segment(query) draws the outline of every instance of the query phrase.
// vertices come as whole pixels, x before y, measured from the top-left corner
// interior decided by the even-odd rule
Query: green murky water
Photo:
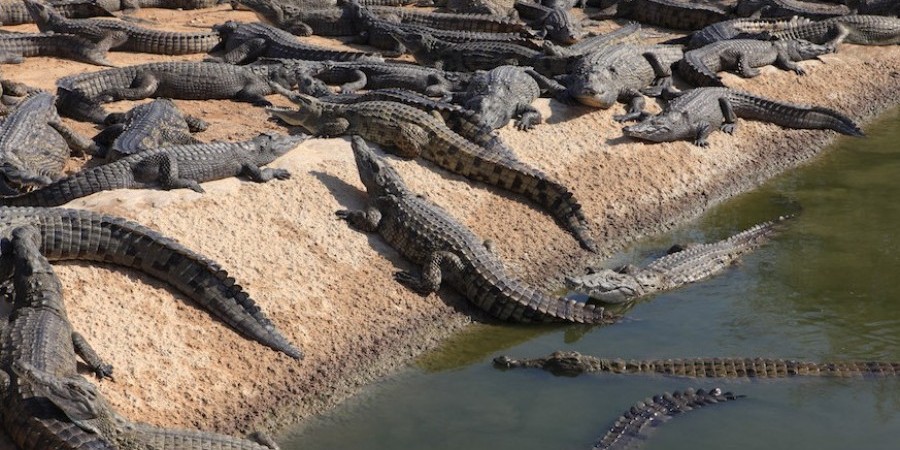
[[[539,356],[563,348],[609,357],[638,358],[717,356],[762,356],[817,360],[858,359],[900,361],[900,188],[900,113],[898,109],[870,127],[868,139],[844,140],[817,162],[714,209],[700,220],[670,234],[639,245],[616,260],[642,262],[674,243],[689,240],[712,241],[782,214],[800,213],[778,238],[717,278],[651,299],[628,312],[629,321],[609,327],[543,327],[475,326],[420,361],[415,369],[379,384],[327,415],[308,422],[287,437],[282,448],[307,450],[345,448],[384,449],[589,449],[621,412],[640,399],[668,390],[719,386],[748,398],[699,410],[675,419],[656,429],[644,449],[897,449],[900,445],[900,379],[808,379],[732,381],[641,376],[589,375],[576,378],[557,377],[538,371],[498,371],[489,364],[494,355]]]

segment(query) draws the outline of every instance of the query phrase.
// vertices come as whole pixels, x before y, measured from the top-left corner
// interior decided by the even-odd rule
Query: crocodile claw
[[[432,292],[424,288],[420,282],[419,277],[408,271],[399,271],[394,274],[394,279],[411,290],[423,296],[426,296]]]

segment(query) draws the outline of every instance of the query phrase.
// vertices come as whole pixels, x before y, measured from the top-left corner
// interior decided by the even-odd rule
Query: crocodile
[[[717,42],[701,48],[685,52],[684,57],[677,65],[678,74],[687,81],[696,86],[724,86],[717,72],[728,70],[736,70],[739,75],[746,78],[757,77],[760,73],[759,67],[773,64],[780,69],[792,71],[799,75],[805,75],[805,70],[796,63],[815,58],[833,51],[833,47],[812,43],[802,40],[790,40],[764,41],[752,39],[733,39]]]
[[[214,7],[223,2],[220,0],[94,0],[107,11],[115,11],[134,12],[141,8],[179,9],[184,10],[204,9]]]
[[[629,137],[654,142],[664,142],[680,140],[692,140],[695,145],[705,147],[709,145],[707,138],[717,127],[730,135],[736,130],[736,118],[743,118],[774,123],[782,127],[804,129],[830,129],[845,135],[862,136],[863,132],[851,119],[831,109],[815,106],[800,105],[776,101],[733,89],[714,87],[705,87],[686,91],[666,105],[660,114],[647,118],[637,124],[623,128],[624,134]]]
[[[896,0],[853,0],[847,3],[857,14],[870,15],[900,16],[900,1]]]
[[[575,20],[566,8],[552,8],[527,0],[518,0],[514,3],[520,17],[533,28],[539,31],[538,38],[548,39],[555,43],[567,45],[576,43],[583,33],[579,22]]]
[[[603,18],[614,17],[633,20],[643,23],[672,29],[693,31],[715,23],[731,18],[732,8],[716,2],[679,0],[620,0],[611,2],[606,0],[595,1],[587,0],[587,6],[599,6],[605,10],[599,15],[592,15],[591,18]]]
[[[58,12],[66,17],[73,18],[83,18],[103,16],[113,17],[114,15],[97,0],[49,0],[49,4],[53,6]],[[17,25],[27,23],[33,23],[33,19],[24,4],[21,0],[2,0],[0,3],[0,24],[5,25]]]
[[[848,15],[853,13],[846,5],[794,0],[739,0],[734,10],[735,15],[739,17],[750,17],[777,18],[799,16],[815,20]]]
[[[638,447],[637,443],[646,439],[649,431],[660,424],[674,417],[699,408],[744,398],[744,395],[736,395],[730,392],[724,392],[719,388],[713,388],[707,391],[702,389],[696,390],[691,388],[683,391],[668,392],[648,398],[635,404],[616,419],[615,423],[605,435],[594,444],[591,450],[602,450],[625,449]]]
[[[202,143],[191,134],[203,131],[209,126],[206,122],[195,117],[183,115],[170,99],[156,99],[154,101],[136,106],[120,117],[116,114],[110,114],[113,124],[106,128],[94,137],[94,141],[104,145],[103,151],[94,154],[96,156],[105,157],[109,162],[133,154],[166,146],[192,144]]]
[[[88,211],[58,208],[0,207],[0,228],[20,224],[31,224],[38,228],[42,236],[41,253],[51,261],[72,260],[99,262],[132,268],[170,284],[188,298],[193,300],[240,333],[264,345],[299,360],[303,354],[283,336],[238,283],[215,262],[194,252],[153,230],[122,218]]]
[[[0,338],[0,389],[3,426],[21,450],[64,449],[105,449],[168,448],[222,450],[276,450],[260,443],[219,434],[196,431],[165,429],[130,421],[116,413],[101,395],[95,386],[79,374],[77,356],[99,377],[112,377],[112,367],[101,359],[81,334],[74,331],[67,317],[61,285],[46,257],[41,254],[43,237],[35,227],[26,225],[12,228],[4,242],[3,261],[14,285],[13,310]]]
[[[410,190],[399,175],[387,161],[375,154],[361,137],[355,135],[352,139],[353,152],[360,178],[369,195],[369,203],[367,209],[355,211],[341,210],[336,215],[360,231],[378,233],[395,249],[414,263],[421,265],[421,276],[406,271],[395,273],[395,279],[418,293],[425,295],[438,291],[442,283],[446,282],[479,308],[499,320],[519,322],[570,322],[604,324],[612,323],[617,318],[594,306],[545,295],[508,274],[502,263],[487,247],[483,241],[439,206]]]
[[[589,227],[579,204],[570,190],[541,171],[516,159],[511,159],[490,149],[480,146],[451,130],[443,120],[413,106],[389,101],[374,101],[351,104],[326,103],[302,94],[292,97],[300,106],[299,110],[275,108],[268,109],[272,114],[291,125],[298,126],[317,136],[336,136],[348,134],[358,134],[385,147],[399,156],[408,158],[421,157],[447,170],[477,181],[484,182],[524,196],[548,211],[567,230],[574,235],[584,249],[596,252],[597,247],[590,234]]]
[[[5,118],[0,126],[0,187],[0,191],[5,195],[16,194],[30,188],[44,186],[61,177],[64,166],[70,154],[79,155],[96,153],[97,146],[90,140],[78,134],[63,123],[57,112],[52,93],[39,92],[30,95],[22,101],[10,115]]]
[[[585,105],[597,108],[608,109],[619,101],[628,104],[626,115],[615,116],[616,121],[624,121],[642,116],[645,103],[644,94],[656,95],[671,84],[671,65],[684,57],[680,46],[618,44],[581,56],[573,62],[571,72],[557,79],[567,87],[568,95]]]
[[[829,45],[835,47],[842,43],[865,45],[887,45],[900,44],[900,18],[874,15],[850,15],[841,17],[836,17],[767,33],[767,37],[778,39],[802,39],[819,44]]]
[[[531,103],[545,92],[555,95],[565,94],[566,88],[554,81],[543,76],[530,67],[510,66],[500,66],[486,72],[476,73],[469,84],[467,90],[453,96],[453,102],[458,103],[479,115],[481,120],[494,129],[501,128],[516,118],[515,126],[520,130],[529,130],[543,121],[542,115]]]
[[[548,76],[558,75],[566,72],[571,57],[545,55],[542,51],[508,42],[475,42],[453,43],[440,40],[426,33],[410,33],[399,31],[393,34],[397,40],[405,46],[419,64],[444,70],[466,72],[481,70],[489,70],[502,65],[532,66],[536,71]]]
[[[739,258],[765,243],[787,217],[780,217],[779,219],[759,224],[727,238],[713,243],[673,247],[667,255],[657,259],[643,268],[630,265],[614,270],[608,269],[596,270],[590,269],[587,275],[567,277],[565,283],[567,289],[606,303],[624,303],[665,290],[671,290],[718,274],[739,260]]]
[[[514,4],[514,0],[446,0],[443,9],[450,12],[459,13],[484,14],[515,17],[516,11]]]
[[[97,43],[102,47],[123,51],[169,55],[179,55],[201,53],[206,53],[220,43],[219,33],[212,31],[184,33],[180,32],[160,31],[142,27],[125,21],[117,20],[89,18],[85,19],[71,19],[64,17],[47,4],[39,0],[23,0],[39,29],[44,32],[72,34]]]
[[[696,49],[722,40],[735,39],[760,38],[764,37],[764,33],[786,29],[794,26],[812,23],[810,19],[795,16],[789,19],[753,19],[745,18],[729,20],[715,23],[696,31],[685,37],[663,42],[669,44],[685,44],[685,49]]]
[[[514,359],[507,356],[496,357],[493,361],[494,366],[501,369],[520,368],[539,368],[561,376],[575,376],[585,373],[643,374],[657,374],[697,378],[783,378],[800,376],[823,377],[894,376],[900,375],[900,362],[869,362],[857,361],[825,362],[821,363],[783,359],[761,358],[709,358],[642,360],[605,359],[570,351],[557,351],[546,357],[529,359]]]
[[[358,33],[357,26],[349,11],[345,8],[322,6],[306,7],[267,0],[239,0],[231,5],[239,4],[255,12],[260,22],[266,23],[299,36],[309,36],[314,34],[321,36],[352,36]]]
[[[69,34],[45,33],[10,33],[0,33],[0,63],[6,64],[13,63],[22,63],[26,57],[47,56],[62,58],[102,66],[115,66],[107,58],[108,47],[103,43],[95,43],[77,36]]]
[[[220,34],[225,52],[221,59],[230,64],[240,64],[250,62],[260,57],[325,61],[356,61],[360,60],[375,61],[383,61],[382,57],[376,53],[333,50],[325,48],[301,43],[291,34],[285,31],[263,23],[243,23],[232,21],[228,21],[223,24],[216,25],[212,28]]]
[[[0,73],[0,116],[7,116],[10,112],[9,107],[18,105],[24,98],[33,93],[42,92],[41,89],[29,86],[23,83],[3,78]]]
[[[641,33],[641,28],[639,24],[632,22],[616,30],[602,34],[592,34],[585,37],[573,44],[565,47],[555,45],[549,42],[545,41],[542,48],[547,55],[560,56],[582,56],[586,54],[599,51],[613,45],[620,44],[641,44],[643,40]]]
[[[393,22],[417,25],[439,29],[460,31],[481,32],[519,33],[531,31],[525,23],[513,17],[496,15],[443,13],[418,11],[414,9],[382,6],[373,6],[368,8],[383,18]]]
[[[201,193],[205,192],[199,183],[243,175],[256,182],[266,182],[276,179],[284,180],[290,177],[290,173],[284,169],[260,168],[298,146],[307,136],[287,136],[262,134],[250,140],[237,142],[218,142],[170,146],[148,150],[105,164],[83,170],[39,189],[15,197],[0,197],[0,205],[11,206],[58,206],[98,192],[119,189],[140,189],[157,185],[166,190],[185,188]]]
[[[267,106],[272,104],[263,97],[274,92],[272,83],[289,89],[293,83],[284,67],[267,65],[253,66],[238,66],[222,63],[181,61],[149,63],[63,77],[57,81],[58,108],[61,115],[78,120],[104,124],[108,114],[100,104],[120,100],[138,100],[150,97],[164,97],[189,100],[228,99]]]

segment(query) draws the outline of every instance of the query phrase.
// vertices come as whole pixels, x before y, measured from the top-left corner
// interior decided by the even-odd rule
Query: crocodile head
[[[776,45],[780,45],[784,47],[792,61],[803,61],[813,59],[815,59],[824,54],[832,53],[834,51],[834,47],[829,45],[820,45],[804,40],[791,40],[787,41],[776,41]]]
[[[637,277],[627,271],[619,271],[604,269],[597,272],[581,276],[565,278],[565,284],[568,290],[587,295],[593,299],[608,303],[623,303],[645,294],[644,287]]]
[[[88,382],[80,376],[70,377],[58,377],[52,374],[39,370],[27,362],[15,361],[12,367],[13,371],[19,379],[19,383],[28,383],[35,395],[46,398],[61,410],[71,421],[84,430],[91,433],[102,434],[96,423],[109,412],[107,406],[93,384]]]
[[[587,106],[603,109],[607,109],[615,105],[619,96],[619,91],[611,81],[611,72],[607,71],[592,71],[588,74],[574,74],[568,78],[567,93],[579,102]],[[615,69],[611,68],[614,73]]]
[[[508,104],[502,96],[489,95],[475,97],[465,104],[465,108],[473,111],[477,114],[480,121],[494,129],[503,128],[511,119],[511,111]]]
[[[212,30],[218,34],[222,40],[227,40],[241,25],[241,23],[231,20],[229,20],[224,23],[213,25]]]
[[[352,136],[352,148],[360,179],[371,197],[376,198],[391,195],[403,195],[406,189],[401,177],[389,163],[372,150],[361,136],[356,135]]]
[[[293,94],[290,99],[300,107],[296,110],[288,108],[270,107],[266,109],[271,115],[290,125],[299,126],[305,129],[310,133],[317,135],[322,133],[322,126],[323,122],[322,118],[324,110],[322,103],[315,98],[304,94]]]
[[[251,140],[258,145],[260,150],[259,153],[262,161],[270,161],[287,153],[309,138],[309,135],[304,134],[296,135],[284,135],[273,133],[262,133]]]
[[[50,20],[56,16],[60,16],[49,5],[37,0],[24,0],[25,6],[34,21],[42,31],[49,31],[43,27],[51,21]]]
[[[582,33],[580,23],[574,20],[571,15],[567,10],[560,8],[554,8],[545,19],[543,25],[543,29],[546,33],[546,37],[555,43],[568,45],[573,44],[578,40]]]
[[[666,142],[678,140],[691,140],[697,138],[697,128],[692,122],[687,111],[683,112],[674,111],[670,112],[664,112],[658,115],[650,117],[639,123],[622,128],[624,135],[632,138],[644,140],[652,142]]]

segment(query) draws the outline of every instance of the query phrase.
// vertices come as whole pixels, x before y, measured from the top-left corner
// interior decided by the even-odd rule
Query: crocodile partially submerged
[[[45,186],[62,176],[62,170],[70,155],[95,154],[98,147],[89,139],[80,135],[65,125],[57,113],[54,95],[44,92],[39,92],[27,96],[0,124],[0,192],[4,195],[13,195],[32,188]]]
[[[900,44],[900,18],[874,15],[850,15],[827,19],[806,24],[802,24],[767,33],[766,37],[777,39],[802,39],[812,42],[836,47],[842,43],[862,45],[889,45]]]
[[[34,225],[42,234],[41,253],[51,261],[67,260],[92,261],[128,267],[168,283],[187,297],[193,300],[235,330],[260,343],[294,358],[302,358],[302,353],[288,341],[235,280],[215,262],[196,253],[157,232],[136,223],[121,218],[88,211],[53,208],[0,207],[0,228],[18,225]]]
[[[476,144],[451,130],[444,121],[414,106],[388,101],[374,101],[349,104],[326,103],[305,95],[297,95],[292,98],[300,105],[299,110],[270,108],[271,113],[288,124],[302,127],[310,133],[319,136],[359,135],[380,145],[399,156],[408,158],[421,157],[451,172],[524,196],[547,211],[588,250],[596,251],[597,247],[591,235],[590,228],[579,203],[568,188],[541,171],[525,163]]]
[[[13,206],[59,206],[79,198],[99,192],[118,189],[137,189],[158,186],[166,190],[186,188],[203,193],[200,183],[235,176],[244,175],[254,182],[266,182],[276,179],[288,179],[291,173],[284,169],[261,168],[299,145],[307,136],[289,136],[262,134],[250,140],[237,142],[219,142],[179,145],[147,150],[116,161],[83,170],[44,187],[15,197],[0,197],[0,205]]]
[[[593,299],[609,303],[623,303],[662,291],[674,289],[716,275],[738,261],[739,258],[765,243],[787,217],[780,217],[778,220],[762,223],[722,240],[713,243],[692,245],[683,247],[676,246],[673,251],[642,268],[630,265],[614,270],[606,269],[592,270],[590,274],[565,278],[565,285],[570,291],[586,295]]]
[[[610,450],[635,448],[640,440],[645,440],[652,429],[662,423],[674,417],[699,408],[739,399],[746,396],[736,395],[730,392],[724,392],[719,388],[713,388],[707,391],[702,389],[689,389],[682,391],[668,392],[648,398],[635,404],[621,415],[607,433],[593,445],[592,450]]]
[[[747,78],[757,77],[760,73],[759,67],[774,65],[783,70],[789,70],[804,76],[805,70],[796,62],[814,59],[833,51],[833,47],[812,43],[802,40],[788,40],[766,41],[751,39],[732,39],[714,43],[701,48],[686,52],[683,59],[677,64],[678,74],[687,81],[697,86],[724,86],[717,72],[735,70],[738,75]]]
[[[107,19],[72,19],[64,17],[47,4],[39,0],[23,0],[38,27],[42,31],[75,35],[96,43],[100,46],[114,50],[169,55],[179,55],[201,53],[206,53],[220,43],[219,34],[213,31],[188,33],[153,30],[124,21]]]
[[[272,104],[263,97],[275,92],[270,82],[289,89],[293,83],[283,67],[270,65],[250,66],[237,66],[223,63],[178,61],[150,63],[67,76],[57,80],[58,108],[61,115],[79,120],[103,124],[109,115],[100,104],[121,100],[138,100],[150,97],[165,97],[175,99],[201,100],[206,99],[229,99],[267,106]]]
[[[2,266],[11,275],[14,288],[13,310],[0,338],[0,391],[3,426],[21,450],[66,449],[133,449],[140,448],[201,450],[276,450],[253,441],[208,432],[166,429],[129,421],[115,412],[94,386],[78,373],[76,354],[100,377],[111,377],[112,367],[103,362],[82,336],[73,330],[67,316],[60,283],[48,261],[41,253],[44,238],[36,228],[25,225],[6,230],[10,236],[3,244]]]
[[[671,65],[684,57],[680,46],[619,44],[586,54],[576,59],[572,64],[570,73],[558,78],[567,88],[568,94],[582,104],[597,108],[607,109],[622,101],[628,105],[626,114],[615,116],[616,120],[623,121],[641,117],[645,104],[644,94],[657,95],[665,88],[671,84]]]
[[[640,360],[606,359],[582,354],[572,351],[557,351],[545,357],[524,359],[514,359],[507,356],[496,357],[493,361],[494,366],[499,369],[528,368],[542,369],[560,376],[575,376],[587,373],[640,374],[653,374],[697,378],[782,378],[803,376],[822,377],[900,376],[900,362],[867,362],[857,361],[825,362],[821,363],[782,359],[760,358],[704,358],[682,359]]]
[[[69,34],[47,33],[0,33],[0,63],[7,64],[17,64],[23,62],[26,57],[42,56],[63,58],[95,65],[108,66],[114,66],[107,58],[109,47],[103,43],[95,43],[83,38]]]
[[[850,15],[853,11],[847,6],[842,4],[795,0],[739,0],[734,12],[738,17],[747,17],[780,18],[796,16],[804,17],[815,20]]]
[[[862,136],[863,132],[853,120],[836,111],[823,107],[794,104],[776,101],[733,89],[716,87],[705,87],[686,91],[667,104],[660,114],[647,118],[637,124],[622,128],[627,137],[654,142],[666,142],[680,140],[690,140],[696,145],[703,147],[708,146],[708,136],[718,128],[731,135],[736,130],[738,118],[769,122],[783,127],[801,129],[829,129],[845,135]]]
[[[111,161],[137,153],[173,145],[199,144],[203,143],[192,135],[193,133],[205,130],[209,126],[206,122],[195,117],[183,115],[171,99],[157,99],[147,103],[138,105],[120,116],[111,114],[108,118],[114,123],[95,136],[94,140],[104,146],[102,151],[96,154]]]
[[[220,34],[225,52],[222,58],[225,62],[232,64],[239,64],[251,62],[259,58],[278,58],[323,61],[383,61],[382,57],[376,53],[334,50],[302,43],[293,35],[285,31],[263,23],[243,23],[232,21],[228,21],[223,24],[216,25],[213,29]]]
[[[382,158],[375,154],[359,136],[354,136],[352,146],[359,175],[369,195],[368,209],[357,211],[338,210],[337,215],[358,230],[378,233],[393,247],[407,258],[422,267],[421,275],[405,272],[394,274],[397,280],[417,292],[424,294],[436,292],[445,282],[481,309],[497,319],[518,322],[547,322],[610,323],[616,319],[595,306],[548,296],[526,285],[506,272],[501,261],[485,246],[484,242],[437,205],[409,190],[397,172]]]

